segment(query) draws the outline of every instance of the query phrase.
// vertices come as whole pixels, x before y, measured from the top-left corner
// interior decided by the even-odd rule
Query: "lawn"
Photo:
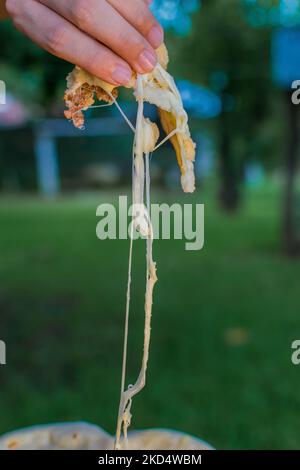
[[[248,190],[243,210],[233,218],[219,214],[212,195],[200,191],[192,200],[206,203],[205,248],[199,252],[186,252],[182,241],[157,241],[153,250],[158,266],[159,283],[156,289],[153,315],[152,344],[147,388],[134,400],[132,428],[163,427],[178,429],[201,437],[220,449],[285,449],[300,448],[299,418],[300,410],[300,396],[298,392],[300,368],[291,364],[291,342],[300,337],[299,300],[300,263],[286,259],[280,254],[279,235],[279,193],[269,185],[258,190]],[[115,426],[119,394],[128,248],[128,241],[98,241],[95,235],[97,204],[116,200],[113,192],[98,195],[68,197],[52,202],[26,198],[2,198],[0,202],[0,251],[0,338],[7,342],[7,366],[0,366],[0,433],[33,424],[77,420],[93,422],[113,433]],[[143,319],[144,267],[143,242],[138,242],[134,260],[136,272],[133,278],[133,302],[131,316],[128,375],[130,383],[136,379],[141,356]],[[161,202],[189,202],[192,198],[173,193],[158,193],[155,198]]]

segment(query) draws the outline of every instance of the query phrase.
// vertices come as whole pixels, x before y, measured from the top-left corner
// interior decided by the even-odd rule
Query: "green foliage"
[[[233,146],[232,151],[242,160],[250,158],[260,159],[273,158],[274,146],[268,149],[264,145],[264,136],[261,129],[266,125],[270,128],[268,121],[271,119],[273,123],[273,140],[276,136],[276,117],[273,113],[274,107],[273,101],[279,102],[272,83],[271,74],[270,30],[266,29],[255,30],[247,22],[240,0],[208,0],[202,2],[202,8],[194,17],[192,34],[184,39],[173,39],[172,51],[177,57],[176,64],[174,68],[176,75],[182,75],[194,81],[203,83],[223,96],[224,108]],[[223,85],[218,77],[224,77]]]
[[[37,112],[47,114],[54,100],[61,98],[65,77],[70,69],[70,65],[60,59],[56,58],[39,47],[14,28],[10,21],[1,22],[0,32],[1,52],[0,67],[1,79],[6,80],[9,85],[9,90],[18,96],[29,105],[34,107]],[[43,106],[39,108],[35,107],[38,104]]]
[[[285,449],[300,448],[297,411],[300,401],[298,391],[299,369],[290,363],[291,342],[297,338],[298,324],[300,266],[281,257],[278,247],[277,189],[269,185],[256,192],[249,192],[244,213],[232,218],[222,217],[216,212],[210,183],[210,194],[191,196],[194,201],[206,203],[206,248],[200,252],[186,252],[182,241],[157,241],[154,250],[159,279],[154,300],[152,339],[148,386],[133,403],[133,428],[166,427],[188,432],[204,438],[217,448],[240,449]],[[100,202],[115,202],[115,195],[105,193],[96,198],[66,199],[51,203],[34,200],[2,199],[0,210],[2,225],[0,236],[1,261],[0,318],[0,335],[7,343],[8,365],[0,368],[1,433],[26,425],[73,420],[87,420],[102,426],[110,432],[114,431],[119,395],[128,246],[126,241],[97,241],[95,234],[95,209]],[[136,244],[134,261],[136,270],[133,279],[133,302],[131,311],[128,380],[133,381],[138,370],[142,345],[145,266],[143,242]],[[157,201],[178,202],[180,193],[155,195]]]

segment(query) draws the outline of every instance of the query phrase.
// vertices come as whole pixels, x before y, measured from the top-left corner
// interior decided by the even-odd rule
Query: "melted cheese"
[[[188,125],[188,116],[184,109],[182,100],[173,78],[166,70],[168,62],[168,56],[165,45],[157,50],[159,62],[151,73],[134,77],[130,86],[134,88],[134,92],[138,105],[136,127],[134,128],[122,111],[115,99],[117,92],[114,86],[106,83],[99,79],[76,67],[68,78],[68,89],[65,95],[68,109],[66,116],[72,119],[75,125],[83,125],[82,108],[93,101],[95,92],[98,98],[115,103],[123,116],[135,133],[133,148],[133,188],[132,192],[133,204],[133,222],[131,228],[125,320],[125,327],[122,370],[121,392],[116,433],[115,449],[120,449],[128,446],[127,439],[127,431],[131,421],[131,407],[134,396],[142,390],[146,382],[146,374],[149,355],[153,293],[154,287],[157,281],[156,270],[156,265],[153,259],[153,233],[150,217],[150,178],[149,155],[169,138],[174,147],[181,172],[181,182],[184,192],[193,192],[195,188],[194,166],[195,152],[195,145],[191,138]],[[127,342],[128,338],[131,288],[131,279],[133,244],[133,230],[139,230],[146,239],[147,276],[146,280],[144,342],[141,368],[135,383],[126,387]],[[157,126],[144,116],[144,101],[157,106],[163,127],[168,137],[157,145],[159,134]],[[139,207],[146,207],[147,211],[142,211],[139,217],[135,217]],[[77,116],[78,110],[82,115]]]

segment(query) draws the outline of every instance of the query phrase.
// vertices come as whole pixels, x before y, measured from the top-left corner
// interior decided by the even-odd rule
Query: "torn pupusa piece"
[[[189,193],[195,191],[194,163],[196,146],[191,137],[188,125],[188,117],[184,109],[181,97],[173,79],[166,69],[169,61],[166,47],[163,44],[157,51],[158,63],[152,72],[141,76],[143,81],[143,101],[156,105],[158,109],[163,129],[167,134],[174,133],[170,139],[176,152],[177,159],[181,172],[181,183],[184,191]],[[96,99],[105,101],[107,103],[112,103],[118,97],[118,88],[100,79],[77,67],[69,74],[67,81],[67,89],[64,98],[68,109],[65,112],[66,118],[72,120],[76,127],[82,128],[84,124],[84,118],[83,111],[94,105]],[[131,82],[128,84],[128,88],[134,88],[134,93],[137,99],[136,75],[133,74]]]

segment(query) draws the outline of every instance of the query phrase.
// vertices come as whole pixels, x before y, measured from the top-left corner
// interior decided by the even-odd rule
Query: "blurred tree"
[[[294,257],[300,256],[300,229],[299,225],[300,213],[299,195],[297,190],[296,179],[299,166],[299,109],[292,102],[292,81],[299,79],[300,67],[299,55],[300,39],[300,0],[242,0],[249,23],[256,28],[263,28],[270,25],[276,28],[273,32],[273,78],[276,83],[283,91],[282,95],[284,99],[287,128],[286,129],[286,148],[284,156],[285,177],[282,232],[283,236],[283,245],[287,254]]]
[[[200,8],[201,4],[201,0],[153,0],[151,8],[157,18],[165,29],[171,29],[177,34],[181,35],[185,35],[189,33],[191,29],[192,24],[192,20],[191,15]]]
[[[239,206],[244,163],[248,158],[264,159],[264,147],[259,140],[261,127],[270,116],[270,104],[272,96],[272,84],[270,78],[270,36],[267,30],[257,32],[246,23],[245,18],[240,0],[203,0],[201,4],[201,10],[194,15],[192,33],[183,41],[177,41],[176,46],[179,50],[177,64],[177,70],[185,73],[187,78],[205,83],[221,94],[223,105],[223,112],[220,117],[217,129],[217,137],[219,144],[219,162],[220,186],[219,197],[221,205],[226,211],[233,211]]]
[[[14,28],[10,20],[1,22],[0,32],[1,52],[0,64],[1,78],[9,83],[9,88],[15,95],[19,97],[30,106],[34,107],[36,112],[50,115],[53,111],[53,102],[62,96],[65,78],[70,68],[69,64],[49,54],[31,41]],[[20,81],[20,73],[23,77]],[[38,104],[42,105],[37,108]]]
[[[300,22],[300,0],[241,0],[247,16],[247,21],[254,27],[265,27],[266,25],[275,26],[291,27],[298,26]]]
[[[300,209],[299,202],[299,194],[297,190],[296,177],[299,165],[299,146],[300,142],[299,137],[299,112],[298,107],[292,104],[291,91],[286,91],[284,95],[286,103],[287,125],[286,134],[287,138],[286,150],[284,155],[285,159],[285,179],[283,213],[283,224],[282,228],[283,242],[283,246],[286,253],[292,257],[298,257],[300,253],[299,213]]]

